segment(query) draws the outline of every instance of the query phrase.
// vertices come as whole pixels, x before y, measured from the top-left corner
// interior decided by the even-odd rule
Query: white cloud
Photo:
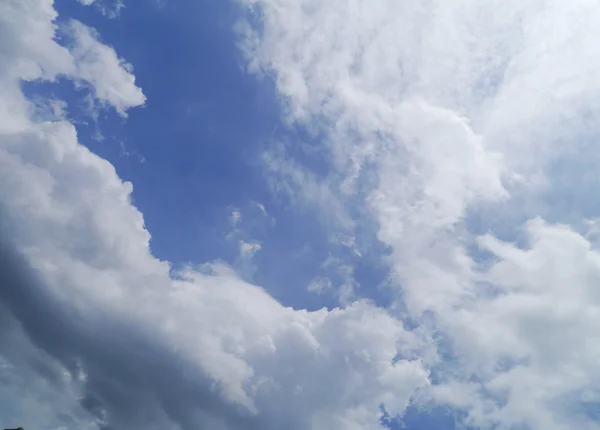
[[[0,47],[2,54],[2,64],[0,68],[0,78],[6,91],[15,91],[5,97],[2,104],[2,117],[0,126],[15,129],[25,126],[18,121],[27,118],[23,110],[28,107],[18,89],[18,80],[33,81],[39,79],[52,81],[58,78],[70,78],[79,83],[86,83],[92,85],[94,97],[100,102],[113,107],[122,114],[129,108],[143,104],[145,100],[142,92],[135,84],[130,65],[118,58],[114,50],[98,41],[95,32],[77,21],[72,21],[65,29],[70,35],[73,45],[71,51],[54,41],[56,26],[53,21],[57,16],[50,0],[30,0],[18,1],[11,0],[0,3],[2,40]]]
[[[465,370],[477,369],[484,387],[501,401],[484,411],[475,401],[477,397],[466,400],[468,408],[474,408],[472,418],[479,424],[497,421],[508,427],[524,422],[532,428],[597,428],[592,415],[585,415],[585,409],[591,410],[597,407],[597,393],[600,382],[600,369],[596,359],[599,340],[595,327],[600,313],[600,293],[597,287],[600,276],[600,256],[597,245],[565,226],[551,226],[538,219],[530,222],[526,226],[527,244],[522,248],[510,243],[502,242],[492,236],[485,236],[480,239],[481,246],[495,256],[495,262],[484,272],[482,281],[492,285],[499,290],[493,295],[473,301],[451,316],[454,321],[445,321],[454,339],[456,349],[469,365]],[[455,400],[443,399],[451,404]]]
[[[262,214],[263,216],[268,217],[269,215],[264,205],[258,202],[253,202],[254,204],[259,210]]]
[[[389,0],[368,1],[242,0],[252,11],[255,25],[239,25],[241,45],[253,69],[274,77],[288,120],[322,131],[332,173],[322,180],[303,164],[292,171],[314,179],[310,185],[313,199],[333,221],[348,207],[361,206],[366,187],[371,220],[376,220],[378,238],[393,251],[389,261],[400,300],[427,333],[445,342],[439,350],[452,349],[452,362],[431,364],[444,376],[432,392],[437,400],[470,411],[467,420],[481,426],[495,424],[500,428],[598,428],[589,409],[597,409],[596,397],[598,367],[587,362],[594,352],[596,309],[591,295],[596,257],[584,238],[565,228],[549,226],[537,221],[525,227],[536,239],[527,253],[488,237],[482,240],[485,249],[474,251],[474,231],[496,228],[504,235],[518,238],[522,221],[539,215],[580,226],[586,216],[597,217],[597,207],[585,203],[599,183],[588,160],[597,160],[598,121],[600,46],[596,43],[600,26],[600,9],[588,0],[570,2],[470,0],[412,2]],[[364,220],[349,220],[347,226],[364,224]],[[555,171],[567,172],[556,184]],[[487,268],[490,257],[502,261]],[[311,197],[304,186],[297,194]],[[477,217],[479,226],[465,222]],[[294,166],[294,159],[279,163]]]
[[[132,66],[119,58],[114,50],[100,42],[95,31],[74,20],[69,27],[74,43],[72,51],[77,67],[76,77],[89,83],[92,87],[96,97],[100,101],[111,105],[124,116],[126,109],[141,105],[145,102],[145,97],[142,92],[135,84],[135,78],[132,72]]]
[[[307,287],[307,291],[313,293],[322,294],[326,291],[330,290],[332,288],[332,284],[330,279],[325,277],[319,277],[311,281]]]
[[[323,262],[321,267],[331,274],[329,275],[335,278],[337,282],[335,282],[336,286],[335,290],[339,304],[346,305],[356,300],[361,295],[356,292],[359,286],[354,276],[354,268],[350,264],[346,264],[343,259],[336,257],[330,256]],[[328,284],[327,287],[331,287],[331,282],[327,279]]]
[[[235,270],[246,279],[250,281],[252,280],[254,275],[258,268],[253,261],[254,255],[262,249],[260,242],[240,240],[238,249],[239,253],[235,263]]]
[[[78,0],[82,5],[89,6],[94,5],[100,13],[108,18],[113,19],[118,18],[122,10],[125,6],[123,0],[108,0],[104,1],[102,0],[98,1],[96,0]]]
[[[102,426],[144,428],[279,429],[379,429],[379,405],[384,404],[391,413],[401,413],[417,390],[428,385],[428,373],[414,353],[419,344],[417,335],[404,329],[402,322],[367,302],[356,302],[343,309],[310,312],[283,307],[260,288],[241,280],[230,267],[216,263],[172,273],[169,264],[153,257],[149,248],[150,234],[145,230],[143,217],[130,201],[132,184],[120,180],[113,166],[78,143],[75,127],[63,118],[38,123],[30,115],[31,106],[19,89],[20,80],[67,78],[87,82],[96,98],[121,113],[144,102],[142,91],[135,86],[132,70],[88,28],[74,21],[69,27],[74,44],[67,49],[55,43],[52,2],[41,0],[0,2],[1,30],[11,37],[0,37],[0,193],[0,272],[1,334],[14,340],[0,346],[2,386],[0,400],[27,390],[23,410],[2,401],[3,418],[34,426],[58,424],[71,428]],[[258,251],[255,243],[241,249],[247,254]],[[23,360],[28,353],[36,362]]]
[[[254,254],[259,251],[260,251],[261,247],[260,243],[254,242],[248,242],[240,241],[240,254],[242,258],[247,259],[251,259]]]
[[[232,227],[236,228],[238,224],[241,220],[242,219],[242,215],[240,211],[238,209],[234,209],[231,214],[229,218],[232,225]]]

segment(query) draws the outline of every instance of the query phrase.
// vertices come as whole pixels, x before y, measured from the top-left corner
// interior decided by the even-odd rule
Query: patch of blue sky
[[[338,300],[333,292],[309,293],[306,288],[317,278],[327,278],[333,283],[333,290],[344,282],[337,266],[324,264],[333,254],[352,267],[354,280],[360,287],[357,293],[384,305],[389,299],[384,288],[388,270],[380,260],[381,250],[373,240],[357,234],[363,248],[370,242],[370,252],[357,256],[344,246],[332,242],[332,236],[314,208],[296,204],[283,193],[274,192],[267,180],[261,158],[265,150],[287,142],[285,155],[324,178],[328,171],[327,156],[320,150],[322,135],[305,129],[281,123],[283,103],[277,96],[271,78],[260,79],[248,74],[236,45],[234,26],[240,11],[232,2],[199,2],[129,5],[116,20],[107,19],[95,9],[71,1],[59,0],[56,6],[61,16],[79,20],[99,31],[104,42],[114,47],[119,55],[133,65],[137,83],[144,91],[148,101],[143,108],[130,111],[126,121],[110,110],[100,110],[95,122],[86,102],[87,91],[67,81],[27,84],[27,94],[41,93],[67,102],[66,114],[76,124],[81,142],[113,164],[122,178],[134,183],[133,200],[144,216],[147,227],[152,235],[151,247],[156,256],[177,266],[188,263],[197,264],[218,259],[234,264],[239,255],[240,240],[259,242],[262,248],[253,256],[254,272],[252,281],[267,288],[284,305],[312,309],[337,306]],[[235,209],[242,214],[242,221],[237,227],[244,235],[232,235],[231,214]],[[266,215],[257,209],[257,203],[266,209]]]
[[[456,429],[465,430],[474,430],[474,428],[467,426],[461,422],[466,418],[464,413],[450,408],[440,407],[426,407],[413,405],[408,407],[406,411],[402,417],[391,417],[383,407],[383,412],[381,421],[383,425],[391,430],[423,430],[427,429],[436,430],[452,430]]]

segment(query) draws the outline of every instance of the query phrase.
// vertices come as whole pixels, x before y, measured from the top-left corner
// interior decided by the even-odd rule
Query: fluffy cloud
[[[494,256],[494,261],[484,273],[482,281],[496,289],[495,293],[463,305],[461,309],[453,314],[453,320],[445,322],[454,339],[454,348],[467,365],[463,371],[476,371],[482,385],[488,392],[490,402],[485,410],[477,401],[478,396],[450,398],[447,387],[436,387],[435,393],[442,400],[471,410],[473,421],[479,425],[500,423],[508,429],[524,423],[531,428],[598,428],[592,411],[597,407],[600,370],[596,359],[599,339],[595,325],[600,315],[598,283],[600,272],[600,256],[595,239],[585,237],[566,226],[551,226],[538,218],[525,224],[526,244],[522,247],[501,241],[489,235],[480,238],[480,247]],[[470,389],[466,384],[453,387],[459,392]]]
[[[413,397],[463,410],[469,425],[500,428],[595,429],[599,395],[598,337],[600,257],[596,223],[585,224],[580,213],[551,203],[576,196],[581,203],[597,182],[585,174],[573,177],[599,155],[589,142],[597,133],[593,112],[597,111],[600,11],[590,2],[435,0],[424,2],[372,1],[248,0],[256,27],[242,26],[244,51],[255,68],[272,74],[285,101],[287,120],[301,123],[322,139],[331,169],[325,179],[278,150],[265,155],[265,165],[288,181],[277,185],[306,202],[308,198],[322,206],[327,220],[351,231],[357,225],[376,225],[375,236],[392,250],[388,258],[400,308],[420,327],[410,332],[397,317],[362,300],[340,309],[311,312],[286,308],[224,264],[213,263],[178,271],[152,256],[142,215],[130,202],[132,186],[119,178],[113,166],[79,144],[74,126],[64,120],[38,121],[20,88],[21,81],[68,79],[87,88],[99,107],[111,107],[121,114],[145,101],[129,65],[91,29],[76,21],[65,25],[66,47],[55,42],[55,11],[51,0],[0,0],[0,234],[0,414],[3,425],[94,427],[249,429],[379,429],[380,405],[399,415]],[[351,219],[358,212],[345,209],[364,197],[370,219]],[[239,257],[248,263],[259,245],[242,241]],[[352,267],[336,259],[341,274],[354,283]],[[556,226],[535,216],[539,215],[573,224]],[[555,185],[555,173],[564,171],[561,183]],[[585,216],[594,214],[594,206],[585,206]]]
[[[376,236],[393,250],[388,260],[398,296],[398,305],[423,326],[445,360],[431,363],[439,382],[430,393],[435,400],[468,411],[467,423],[500,428],[598,428],[594,421],[598,367],[587,360],[594,355],[596,310],[594,288],[596,253],[589,242],[576,231],[588,216],[597,216],[597,206],[587,203],[598,180],[585,170],[599,154],[592,143],[598,133],[597,123],[600,52],[597,42],[600,10],[589,0],[562,3],[539,0],[517,1],[378,1],[246,0],[250,18],[239,26],[241,45],[254,70],[274,77],[288,119],[322,135],[320,151],[329,155],[330,174],[308,190],[326,189],[333,197],[327,201],[316,191],[312,200],[334,219],[340,204],[355,208],[366,199],[370,212],[365,222],[376,221]],[[521,242],[523,221],[541,216],[574,224],[570,229],[533,221],[523,227],[532,243],[524,249],[497,240],[492,233]],[[303,165],[294,176],[311,177],[310,165]],[[493,232],[478,241],[476,236],[487,229]]]
[[[73,21],[64,29],[70,38],[66,48],[55,41],[56,15],[51,0],[0,1],[0,58],[0,234],[0,375],[1,425],[9,426],[88,428],[92,427],[250,429],[379,429],[381,404],[391,413],[401,413],[418,390],[429,386],[428,372],[416,355],[422,340],[385,311],[361,300],[342,309],[307,312],[283,307],[260,288],[241,280],[231,268],[215,263],[176,272],[152,256],[142,215],[130,202],[132,185],[119,179],[113,166],[78,143],[75,127],[63,119],[41,122],[31,118],[32,106],[20,90],[20,81],[68,79],[85,86],[102,106],[110,106],[124,115],[127,109],[144,103],[144,95],[135,84],[131,68],[109,47],[101,43],[95,31]]]

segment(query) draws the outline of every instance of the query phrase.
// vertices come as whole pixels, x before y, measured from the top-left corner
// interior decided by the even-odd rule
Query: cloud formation
[[[87,428],[276,429],[380,429],[381,404],[392,414],[401,413],[418,390],[429,386],[429,375],[416,351],[422,346],[418,335],[406,329],[401,321],[366,301],[355,302],[344,308],[311,312],[283,307],[261,288],[243,281],[230,267],[216,262],[175,272],[167,262],[157,260],[151,253],[142,215],[131,203],[132,185],[119,179],[114,167],[78,142],[75,126],[64,119],[38,121],[20,87],[22,81],[69,79],[88,90],[101,106],[113,108],[121,114],[145,101],[130,67],[88,27],[74,20],[61,29],[69,36],[64,46],[56,42],[56,14],[51,0],[8,0],[0,2],[0,94],[0,307],[0,418],[3,426]]]
[[[598,365],[588,361],[594,352],[597,305],[595,297],[596,239],[582,227],[597,214],[597,206],[588,202],[597,180],[589,160],[597,160],[596,140],[600,77],[595,71],[600,63],[600,46],[595,42],[600,24],[600,9],[587,0],[564,3],[539,0],[517,1],[378,1],[246,0],[249,20],[239,25],[240,43],[253,71],[274,77],[288,121],[324,135],[316,145],[329,157],[330,174],[302,192],[304,199],[312,190],[325,189],[335,197],[325,200],[315,191],[312,202],[334,220],[340,203],[349,208],[367,203],[369,210],[357,224],[375,221],[377,238],[392,249],[388,261],[399,306],[425,330],[440,354],[429,364],[436,377],[428,400],[467,412],[465,422],[477,426],[499,428],[596,428]],[[291,177],[314,177],[309,165],[300,165]]]
[[[87,90],[97,105],[123,115],[146,101],[129,64],[92,29],[75,20],[63,24],[64,44],[57,43],[57,15],[51,0],[0,0],[0,393],[0,424],[7,426],[87,428],[278,429],[381,429],[381,406],[392,415],[401,414],[412,401],[461,411],[464,424],[485,428],[597,429],[600,368],[597,362],[600,262],[596,206],[584,203],[597,184],[596,176],[585,174],[599,155],[593,144],[597,123],[600,10],[590,1],[478,1],[246,0],[251,16],[240,29],[240,43],[253,69],[274,76],[288,122],[303,125],[316,139],[329,169],[318,174],[278,146],[264,156],[267,169],[287,181],[277,185],[303,204],[310,201],[321,208],[325,223],[340,228],[345,243],[361,256],[360,244],[350,234],[358,226],[374,226],[373,236],[390,249],[387,260],[397,300],[389,311],[356,298],[354,270],[339,257],[331,258],[347,291],[338,291],[343,308],[313,312],[287,308],[225,264],[214,262],[178,270],[152,256],[142,214],[131,203],[132,184],[120,180],[113,166],[79,143],[74,125],[63,118],[40,120],[21,89],[22,82],[68,80]],[[251,257],[261,245],[242,240],[239,266],[252,273]],[[322,291],[329,280],[309,288]]]

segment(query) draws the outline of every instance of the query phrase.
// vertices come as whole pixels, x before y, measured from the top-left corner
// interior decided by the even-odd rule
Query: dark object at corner
[[[17,427],[19,428],[11,429],[3,429],[6,430],[25,430],[21,427]]]

